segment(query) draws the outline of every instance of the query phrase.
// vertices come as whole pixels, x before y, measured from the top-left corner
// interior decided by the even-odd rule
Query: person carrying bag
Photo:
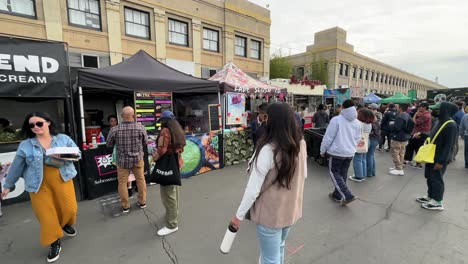
[[[432,139],[428,137],[425,142],[423,146],[418,150],[417,154],[414,159],[417,163],[434,163],[435,156],[436,152],[436,146],[435,142],[437,138],[443,129],[450,123],[455,122],[452,120],[448,120],[441,126]]]
[[[175,118],[174,114],[169,111],[164,111],[159,120],[162,129],[160,134],[157,139],[157,146],[152,155],[155,162],[151,177],[160,185],[160,189],[161,199],[166,211],[166,225],[156,233],[160,236],[168,235],[178,230],[179,198],[179,186],[181,186],[180,168],[183,166],[182,153],[186,143],[184,131]]]

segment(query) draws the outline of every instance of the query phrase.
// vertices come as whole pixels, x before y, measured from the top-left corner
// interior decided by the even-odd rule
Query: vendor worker
[[[114,114],[110,114],[107,119],[110,126],[105,128],[102,130],[102,134],[107,141],[107,139],[108,135],[111,128],[117,126],[118,124],[118,120],[116,115]]]

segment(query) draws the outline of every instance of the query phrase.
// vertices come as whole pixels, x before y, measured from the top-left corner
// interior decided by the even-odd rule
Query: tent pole
[[[82,140],[85,145],[86,143],[86,138],[85,123],[84,110],[83,97],[83,93],[82,88],[83,87],[79,86],[79,95],[80,113],[80,120],[81,124]]]

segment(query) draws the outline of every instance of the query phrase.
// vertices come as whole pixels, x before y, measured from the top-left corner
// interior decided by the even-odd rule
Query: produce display
[[[250,131],[239,131],[235,132],[229,132],[224,134],[224,159],[225,165],[231,165],[247,161],[252,156],[253,152],[253,146],[254,146]]]
[[[0,131],[0,143],[6,143],[13,142],[21,140],[21,138],[18,134],[10,132],[11,131]]]

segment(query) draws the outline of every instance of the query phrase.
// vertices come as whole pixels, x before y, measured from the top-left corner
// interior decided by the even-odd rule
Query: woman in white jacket
[[[360,123],[361,137],[357,145],[356,153],[353,160],[354,176],[350,176],[349,179],[356,182],[360,182],[364,181],[367,176],[367,155],[369,143],[369,135],[372,130],[372,124],[375,120],[375,116],[373,112],[367,108],[363,108],[358,111],[358,119]]]

